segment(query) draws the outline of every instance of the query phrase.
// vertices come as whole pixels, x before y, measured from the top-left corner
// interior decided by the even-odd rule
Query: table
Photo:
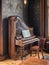
[[[29,58],[28,58],[20,63],[19,65],[49,65],[49,61],[41,59],[33,58],[35,57],[31,57]]]

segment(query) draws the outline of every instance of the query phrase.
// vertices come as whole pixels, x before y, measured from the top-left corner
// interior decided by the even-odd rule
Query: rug
[[[49,65],[49,62],[46,60],[39,59],[32,57],[29,58],[21,62],[19,65]]]
[[[49,61],[49,56],[45,55],[44,55],[42,59],[47,60]]]

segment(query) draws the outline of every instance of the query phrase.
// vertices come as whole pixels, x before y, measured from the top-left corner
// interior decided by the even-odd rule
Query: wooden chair
[[[44,45],[46,38],[40,38],[39,43],[38,41],[38,46],[36,45],[37,46],[33,46],[30,48],[31,52],[31,57],[32,55],[32,51],[35,51],[35,54],[38,53],[38,59],[39,57],[40,59],[39,54],[40,49],[43,57],[43,53]]]

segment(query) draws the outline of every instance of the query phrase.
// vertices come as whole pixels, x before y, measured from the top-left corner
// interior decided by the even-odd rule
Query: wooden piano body
[[[22,26],[20,27],[22,29],[29,29],[29,27],[25,25],[24,23],[22,23],[22,22],[25,22],[19,16],[10,16],[8,20],[10,21],[8,22],[8,31],[9,33],[8,33],[8,40],[9,40],[9,57],[15,59],[16,58],[16,52],[15,49],[17,49],[15,48],[17,44],[18,46],[22,46],[25,45],[27,43],[27,44],[32,43],[36,41],[39,41],[39,39],[36,38],[34,38],[36,36],[30,37],[30,39],[28,38],[26,42],[26,38],[16,39],[18,35],[17,35],[19,32],[22,33],[20,32],[21,30],[19,30],[17,31],[17,27],[19,27],[19,25],[16,25],[17,21],[19,22],[20,21],[21,22],[20,24],[22,23]],[[23,41],[25,41],[23,42]],[[28,42],[30,42],[28,43]],[[18,23],[19,24],[19,23]],[[21,27],[22,27],[22,28]],[[16,33],[17,33],[17,34]],[[36,39],[36,40],[35,39]]]

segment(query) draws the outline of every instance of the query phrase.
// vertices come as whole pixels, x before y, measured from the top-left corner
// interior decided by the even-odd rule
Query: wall
[[[28,25],[28,0],[27,1],[27,3],[25,4],[23,4],[23,17],[26,24]]]
[[[22,17],[23,17],[23,8],[22,4],[23,6],[23,1],[21,0],[2,0],[2,18],[3,18],[13,15],[18,15]]]
[[[49,35],[49,0],[47,0],[47,4],[48,10],[48,37]]]
[[[29,26],[34,28],[34,34],[36,35],[40,35],[40,0],[29,0],[28,7],[28,24]]]
[[[4,51],[3,51],[5,56],[6,53],[8,53],[7,49],[8,51],[8,17],[13,15],[17,15],[23,18],[23,0],[2,0],[2,16],[3,28],[3,44],[4,48],[3,46]]]
[[[45,0],[45,36],[49,41],[49,0]]]

